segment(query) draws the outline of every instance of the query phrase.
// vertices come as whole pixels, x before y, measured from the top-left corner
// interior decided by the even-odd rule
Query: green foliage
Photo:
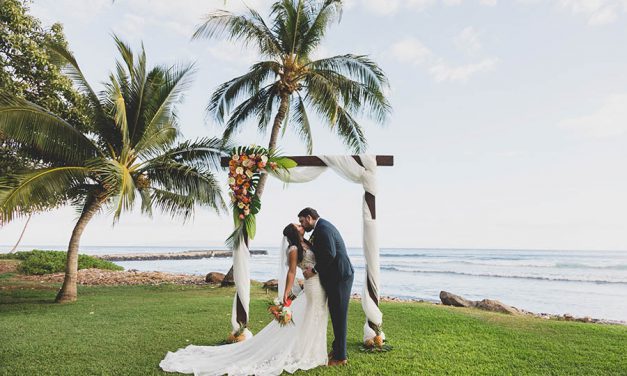
[[[84,121],[78,125],[71,119],[15,95],[5,93],[0,95],[0,130],[9,141],[29,147],[45,167],[29,169],[9,177],[0,177],[0,222],[7,222],[22,215],[71,202],[81,212],[90,207],[109,206],[116,222],[122,212],[131,209],[136,198],[140,199],[142,212],[150,215],[155,208],[173,216],[179,216],[186,220],[193,215],[195,204],[203,205],[218,211],[225,209],[219,184],[210,169],[218,167],[224,144],[219,138],[205,138],[180,142],[176,108],[195,68],[191,65],[148,67],[144,47],[137,54],[119,38],[114,37],[120,58],[102,93],[97,95],[87,82],[74,57],[63,44],[50,42],[46,48],[52,58],[73,81],[83,97],[89,110]]]
[[[54,60],[46,49],[47,43],[56,43],[63,46],[67,45],[61,24],[55,24],[48,28],[44,28],[39,20],[28,14],[27,1],[3,0],[0,4],[0,93],[7,93],[25,99],[59,115],[77,127],[85,124],[85,99],[73,88],[71,80],[62,74],[61,68]],[[15,173],[26,167],[45,166],[37,157],[37,151],[24,144],[6,138],[0,130],[0,176]]]
[[[365,134],[356,117],[366,117],[380,124],[384,124],[392,109],[384,92],[388,86],[387,78],[379,66],[367,56],[346,54],[312,61],[311,54],[321,43],[330,25],[340,19],[342,8],[342,0],[282,0],[272,3],[269,23],[254,9],[249,8],[245,14],[235,14],[221,9],[207,15],[204,23],[194,32],[194,38],[223,38],[249,46],[255,46],[263,60],[252,65],[247,73],[223,83],[213,92],[207,109],[217,122],[225,126],[223,137],[228,139],[250,120],[255,119],[260,132],[265,132],[272,121],[272,128],[269,148],[273,149],[280,127],[290,127],[305,142],[308,153],[312,153],[313,143],[308,111],[313,111],[353,152],[363,152],[367,145]]]
[[[157,366],[167,353],[191,344],[203,346],[220,344],[231,330],[230,318],[234,288],[171,285],[147,286],[79,286],[81,300],[69,305],[46,304],[53,301],[57,284],[28,284],[2,280],[0,284],[0,330],[3,342],[3,360],[0,364],[0,374],[21,375],[86,375],[107,373],[113,375],[167,375]],[[393,351],[382,353],[364,353],[360,351],[364,319],[361,303],[353,300],[349,306],[348,331],[348,367],[321,367],[294,375],[570,375],[624,375],[627,368],[625,345],[627,341],[627,327],[536,319],[420,303],[381,303],[386,335],[394,347]],[[249,329],[256,334],[271,320],[267,313],[267,295],[259,284],[252,284]],[[329,345],[333,337],[330,324],[327,329]],[[73,359],[63,363],[58,359]]]
[[[18,266],[18,271],[23,274],[38,275],[64,272],[67,258],[67,253],[62,251],[36,250],[30,251],[22,251],[11,254],[1,255],[3,259],[12,259],[23,260]],[[95,268],[113,270],[124,270],[124,268],[109,261],[104,260],[91,256],[83,254],[79,254],[78,265],[78,270],[82,269]]]

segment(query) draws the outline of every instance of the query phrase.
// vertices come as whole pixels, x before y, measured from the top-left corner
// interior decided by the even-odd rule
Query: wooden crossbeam
[[[285,156],[295,161],[299,166],[327,166],[319,157],[315,156]],[[390,155],[376,155],[377,166],[394,166],[394,156]],[[229,157],[222,157],[221,160],[221,167],[227,167],[230,159]],[[363,166],[360,159],[357,155],[351,156],[361,165]]]

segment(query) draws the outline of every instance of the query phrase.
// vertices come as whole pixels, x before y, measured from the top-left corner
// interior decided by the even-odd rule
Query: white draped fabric
[[[243,307],[246,312],[247,317],[249,317],[250,285],[250,271],[249,266],[250,252],[243,238],[239,242],[239,247],[233,251],[233,276],[237,292],[234,298],[232,309],[232,315],[231,322],[234,333],[241,327],[237,321],[237,298],[239,297]],[[246,328],[244,331],[245,338],[248,339],[254,335]]]
[[[285,183],[303,183],[313,181],[329,168],[351,182],[362,184],[364,191],[376,196],[377,191],[376,172],[377,166],[376,157],[372,155],[359,155],[363,167],[351,156],[339,155],[341,156],[318,156],[328,167],[305,166],[292,168],[288,171],[278,170],[271,174]],[[379,252],[376,222],[372,217],[364,195],[363,208],[363,247],[366,263],[367,274],[362,295],[362,306],[367,318],[364,327],[364,341],[375,337],[375,331],[368,325],[368,320],[378,326],[382,324],[382,314],[377,304],[372,298],[368,290],[368,281],[373,290],[374,296],[379,299],[380,273]],[[248,264],[249,254],[247,246],[242,240],[238,249],[234,251],[234,278],[237,288],[237,294],[233,304],[232,321],[233,329],[236,330],[239,326],[237,322],[236,301],[238,294],[247,314],[249,309],[250,275]],[[285,282],[284,269],[280,269],[278,281],[283,287]],[[285,291],[280,287],[278,292]],[[247,338],[252,335],[248,331]]]
[[[377,190],[376,172],[377,166],[376,157],[372,155],[359,155],[363,167],[351,156],[339,155],[341,156],[319,156],[328,167],[313,167],[309,166],[292,168],[288,171],[277,171],[273,175],[283,182],[290,183],[304,183],[314,180],[330,168],[344,178],[352,182],[362,184],[364,190],[376,196]],[[382,314],[379,308],[368,292],[368,280],[378,301],[379,296],[380,274],[379,252],[376,222],[372,217],[364,196],[363,207],[363,246],[366,263],[367,274],[362,295],[362,306],[367,318],[364,328],[364,341],[375,337],[375,331],[368,325],[369,321],[379,326],[382,322]]]

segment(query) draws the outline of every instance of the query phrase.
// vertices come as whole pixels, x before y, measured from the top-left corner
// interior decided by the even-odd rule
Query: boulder
[[[265,282],[264,281],[263,287],[264,289],[268,289],[276,291],[278,290],[278,280],[276,279],[272,279]]]
[[[207,283],[216,284],[220,284],[224,280],[225,276],[223,273],[215,272],[211,272],[206,275],[205,280]]]
[[[563,319],[566,321],[572,321],[574,320],[574,316],[572,314],[568,313],[567,313],[563,315]]]
[[[473,307],[475,304],[475,302],[466,299],[460,296],[444,291],[440,291],[440,299],[444,305],[454,306],[459,307]]]
[[[498,312],[508,314],[519,314],[520,312],[515,308],[505,304],[497,300],[485,299],[475,303],[475,307],[480,309],[494,312]]]

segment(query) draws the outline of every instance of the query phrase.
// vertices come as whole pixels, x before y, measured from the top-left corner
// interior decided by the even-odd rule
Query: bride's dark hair
[[[304,250],[302,246],[302,242],[303,240],[298,230],[294,224],[290,223],[285,227],[283,231],[283,235],[288,239],[288,243],[290,247],[295,245],[297,248],[297,259],[299,264],[303,260]]]

